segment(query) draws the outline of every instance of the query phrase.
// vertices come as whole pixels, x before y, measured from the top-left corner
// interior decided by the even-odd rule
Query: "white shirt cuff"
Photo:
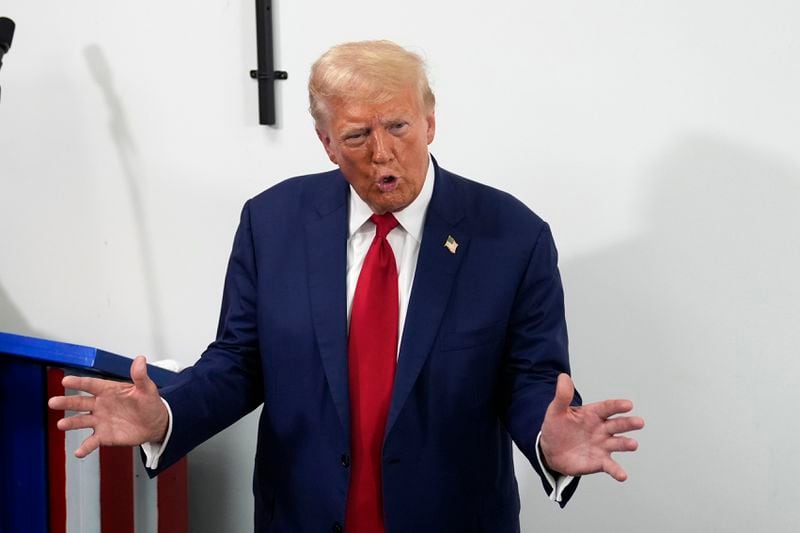
[[[537,459],[546,479],[550,486],[551,491],[548,498],[552,501],[561,503],[562,499],[562,493],[574,479],[574,476],[560,476],[556,478],[551,474],[545,466],[540,453],[539,443],[541,436],[541,430],[537,436],[535,446]]]
[[[158,467],[159,460],[171,436],[173,421],[171,409],[167,401],[161,398],[168,412],[168,428],[164,439],[161,443],[153,442],[149,442],[141,444],[141,447],[145,455],[146,460],[145,463],[146,468],[155,469]]]

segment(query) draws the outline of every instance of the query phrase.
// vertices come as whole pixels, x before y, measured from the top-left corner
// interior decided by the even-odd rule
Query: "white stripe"
[[[75,457],[74,452],[85,438],[91,435],[91,429],[66,431],[65,445],[66,452],[67,533],[100,533],[100,487],[99,452],[95,451],[83,460]],[[66,395],[75,395],[76,391],[68,390]],[[75,415],[75,412],[68,411],[67,416]]]

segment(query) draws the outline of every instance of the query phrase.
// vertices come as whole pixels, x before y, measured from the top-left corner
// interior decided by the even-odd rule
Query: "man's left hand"
[[[618,481],[626,481],[627,473],[611,456],[612,452],[635,451],[638,447],[638,443],[635,439],[619,435],[627,432],[644,428],[644,419],[634,416],[613,416],[631,411],[633,407],[632,401],[621,399],[607,400],[578,407],[570,405],[575,390],[571,378],[566,374],[559,374],[555,397],[547,409],[541,431],[540,444],[544,459],[548,467],[562,474],[575,476],[600,472],[605,472]]]

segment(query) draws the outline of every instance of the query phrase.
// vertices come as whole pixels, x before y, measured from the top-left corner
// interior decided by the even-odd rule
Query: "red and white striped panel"
[[[91,430],[78,430],[65,433],[54,427],[61,416],[61,412],[51,411],[48,415],[48,436],[50,527],[51,533],[188,533],[187,471],[186,458],[159,475],[155,480],[149,479],[138,455],[138,448],[116,447],[105,447],[83,459],[76,459],[74,451]],[[60,383],[64,372],[58,369],[48,369],[48,396],[64,395],[64,390]],[[76,392],[67,390],[68,395]]]

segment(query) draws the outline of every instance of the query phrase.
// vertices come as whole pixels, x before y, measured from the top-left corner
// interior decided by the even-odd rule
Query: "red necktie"
[[[371,219],[376,226],[376,233],[368,251],[358,279],[352,305],[349,334],[348,352],[351,423],[352,468],[346,508],[346,531],[353,533],[384,533],[381,467],[383,438],[389,409],[395,372],[399,314],[398,277],[395,258],[386,235],[399,224],[391,212],[383,215],[372,215]]]

